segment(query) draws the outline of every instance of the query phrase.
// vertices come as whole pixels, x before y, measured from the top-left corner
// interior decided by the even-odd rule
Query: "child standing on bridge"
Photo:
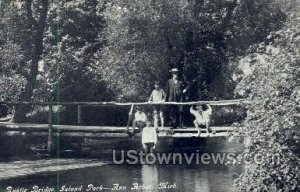
[[[210,124],[212,112],[212,108],[208,105],[202,104],[204,105],[200,105],[196,106],[196,111],[193,106],[190,109],[190,113],[194,115],[195,116],[195,120],[193,122],[195,126],[198,130],[198,136],[200,136],[201,132],[201,128],[205,127],[206,129],[207,134],[209,134]]]
[[[162,89],[161,89],[159,81],[155,81],[154,87],[155,87],[151,94],[148,102],[160,103],[165,102],[166,98],[166,94],[164,90]],[[154,123],[154,127],[157,128],[158,128],[158,116],[159,114],[161,124],[161,128],[165,127],[164,126],[163,108],[163,106],[161,105],[154,105],[153,107]]]

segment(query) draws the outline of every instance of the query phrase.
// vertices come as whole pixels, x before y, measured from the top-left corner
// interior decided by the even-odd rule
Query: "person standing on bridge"
[[[166,94],[164,90],[162,89],[161,89],[159,81],[155,81],[154,85],[155,89],[153,90],[151,94],[148,102],[159,103],[165,102],[166,98]],[[165,127],[164,126],[163,108],[163,106],[161,105],[154,105],[153,107],[154,123],[154,127],[158,128],[158,116],[159,114],[161,124],[161,128]]]
[[[179,70],[177,68],[173,68],[170,72],[172,73],[172,78],[168,80],[166,87],[167,95],[167,101],[170,102],[182,102],[183,100],[183,95],[186,91],[186,89],[183,89],[183,83],[178,78],[178,74]],[[172,105],[169,107],[170,119],[172,128],[176,128],[179,124],[183,129],[183,118],[182,120],[183,112],[183,106]]]

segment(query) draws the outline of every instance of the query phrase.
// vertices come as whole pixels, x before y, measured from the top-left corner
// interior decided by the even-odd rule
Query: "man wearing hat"
[[[176,68],[174,68],[169,71],[172,73],[172,78],[168,80],[166,87],[167,99],[168,102],[181,102],[183,99],[183,93],[187,92],[185,91],[187,90],[183,89],[183,85],[182,81],[179,81],[178,78],[178,74],[179,70]],[[182,127],[183,127],[182,116],[182,106],[175,105],[171,105],[169,108],[171,124],[172,127],[175,128],[179,125]]]

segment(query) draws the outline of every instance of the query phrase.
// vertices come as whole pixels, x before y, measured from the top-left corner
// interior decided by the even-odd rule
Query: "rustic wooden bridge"
[[[19,123],[5,122],[0,122],[0,134],[5,135],[20,134],[24,136],[44,136],[48,138],[47,145],[47,149],[50,153],[53,143],[53,137],[73,137],[96,138],[127,138],[132,137],[126,132],[128,131],[130,119],[133,113],[134,106],[159,105],[193,105],[208,104],[212,106],[238,105],[248,102],[244,99],[237,100],[209,101],[183,102],[175,102],[153,103],[144,102],[140,103],[129,103],[107,102],[0,102],[0,104],[5,104],[14,106],[17,105],[33,105],[48,106],[48,124]],[[124,106],[130,107],[128,122],[127,126],[122,127],[106,126],[82,126],[82,106]],[[216,127],[212,126],[211,128],[214,133],[207,134],[204,130],[198,137],[197,129],[193,128],[177,129],[166,128],[158,129],[158,139],[173,138],[191,138],[222,137],[226,137],[232,134],[237,127]],[[58,125],[53,123],[53,106],[62,106],[64,105],[73,105],[77,106],[77,121],[78,125]],[[140,137],[139,132],[134,137]]]

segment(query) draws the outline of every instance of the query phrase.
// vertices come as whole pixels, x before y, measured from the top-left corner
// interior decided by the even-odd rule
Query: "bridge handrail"
[[[72,105],[93,106],[126,106],[137,105],[141,106],[154,105],[193,105],[206,104],[218,106],[233,105],[237,105],[250,102],[246,99],[236,99],[232,100],[228,100],[210,101],[201,101],[181,102],[163,102],[159,103],[153,102],[117,102],[113,101],[105,102],[41,102],[21,101],[0,101],[0,104],[19,105],[53,105],[51,106],[58,105]]]
[[[15,105],[40,105],[47,106],[49,107],[48,116],[48,132],[47,147],[47,151],[50,152],[53,148],[53,114],[53,106],[66,105],[73,105],[77,106],[77,122],[80,126],[82,123],[82,117],[81,119],[82,113],[82,106],[131,106],[130,112],[129,113],[127,127],[127,131],[129,127],[130,120],[132,117],[132,111],[134,106],[153,105],[193,105],[206,104],[223,106],[228,105],[237,105],[250,102],[246,99],[236,99],[235,100],[231,100],[209,101],[203,101],[181,102],[164,102],[160,103],[148,102],[130,102],[122,103],[113,101],[109,102],[43,102],[21,101],[0,101],[0,104]]]

